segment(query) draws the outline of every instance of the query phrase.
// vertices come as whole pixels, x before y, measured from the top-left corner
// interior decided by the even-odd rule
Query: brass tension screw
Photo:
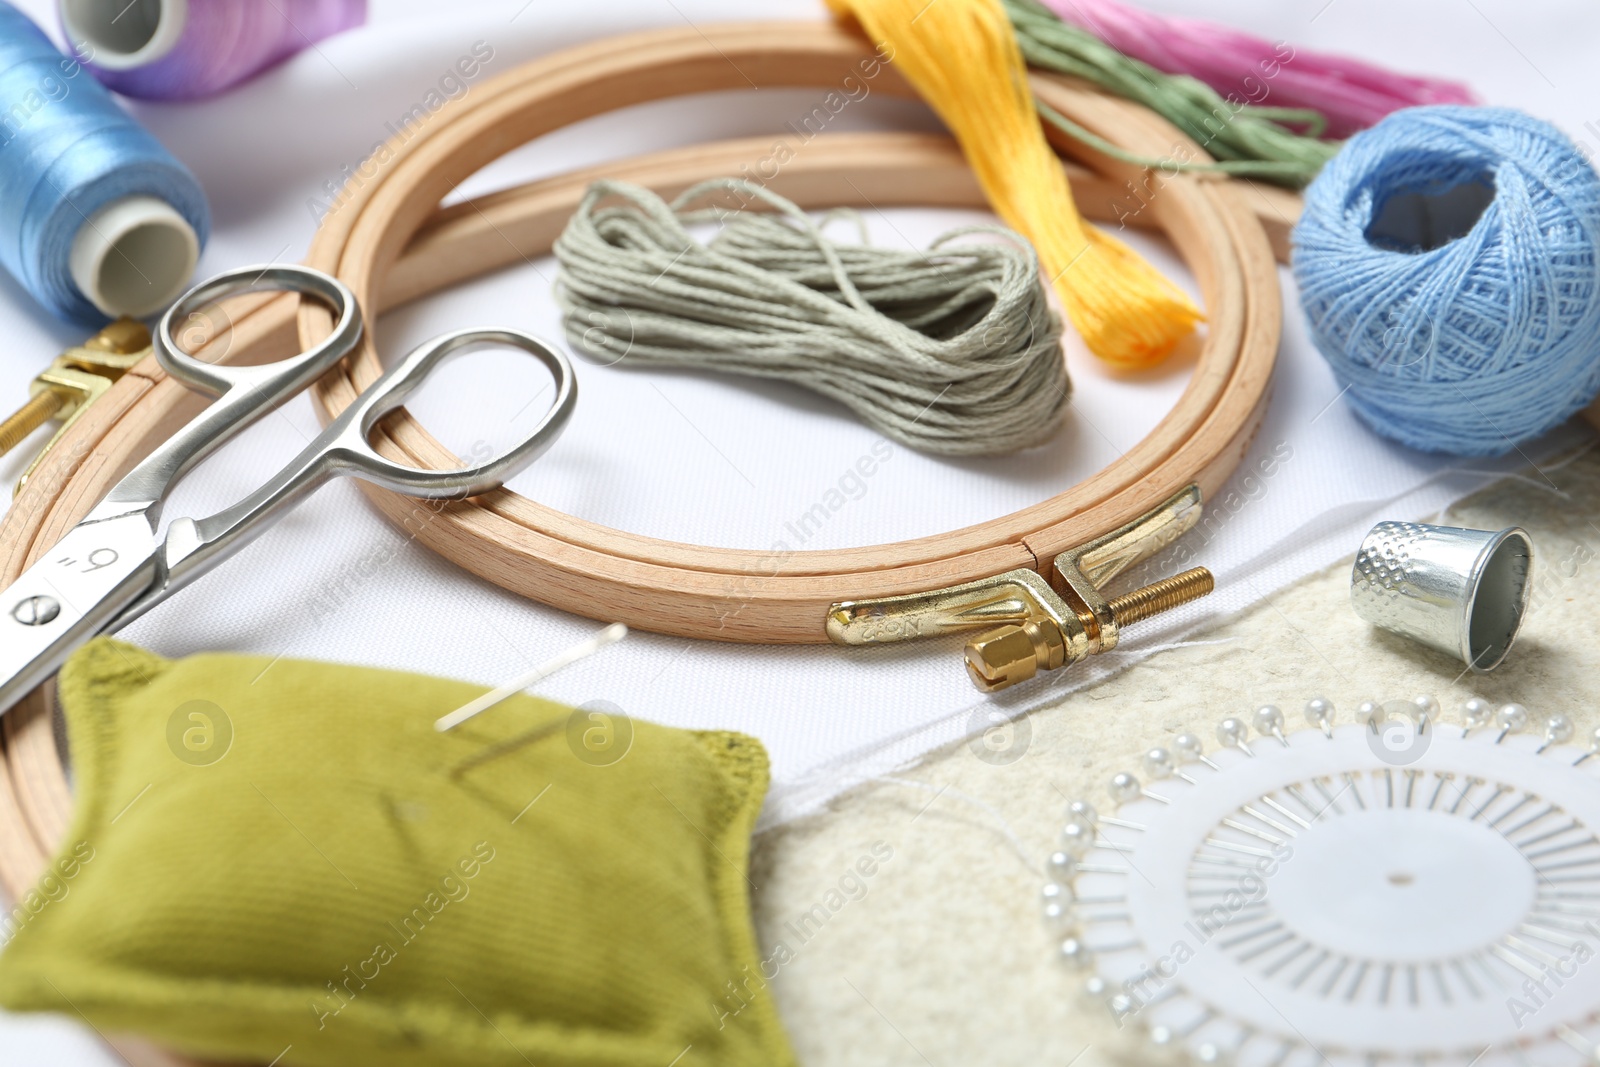
[[[10,452],[37,429],[57,414],[67,401],[62,395],[52,390],[43,390],[32,396],[25,405],[0,424],[0,455]]]
[[[1063,665],[1067,658],[1069,640],[1057,623],[1046,615],[1035,615],[1019,625],[1005,626],[969,641],[965,650],[966,667],[975,685],[987,693],[1031,679],[1040,670],[1053,670]],[[1106,606],[1118,629],[1207,595],[1214,590],[1214,576],[1207,568],[1195,568],[1109,600]],[[1075,613],[1087,634],[1097,636],[1101,626],[1094,613],[1080,608]],[[1087,652],[1098,652],[1112,646],[1092,639]]]
[[[1042,670],[1056,670],[1117,646],[1121,628],[1212,592],[1215,581],[1210,571],[1199,567],[1110,600],[1100,590],[1134,565],[1155,556],[1199,523],[1202,501],[1199,485],[1189,484],[1137,518],[1108,533],[1055,555],[1047,575],[1031,567],[1021,567],[999,574],[931,590],[832,604],[824,623],[828,635],[837,645],[878,645],[960,632],[981,634],[967,643],[964,660],[973,683],[982,691],[992,692],[1029,679]]]

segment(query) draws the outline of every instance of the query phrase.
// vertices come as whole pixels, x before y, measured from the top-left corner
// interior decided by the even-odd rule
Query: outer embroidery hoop
[[[835,601],[921,592],[1022,568],[1046,571],[1055,557],[1138,518],[1189,485],[1214,493],[1240,460],[1263,414],[1282,319],[1273,250],[1281,252],[1298,206],[1294,197],[1226,180],[1152,174],[1063,141],[1058,147],[1095,167],[1097,174],[1067,164],[1075,196],[1088,218],[1163,230],[1201,283],[1209,327],[1190,386],[1155,431],[1113,466],[1052,499],[999,519],[948,534],[869,548],[795,554],[776,565],[767,553],[678,545],[585,523],[507,491],[453,504],[417,525],[410,499],[371,491],[376,506],[431,547],[496,584],[566,610],[672,634],[752,642],[821,642],[826,611]],[[664,97],[753,86],[833,88],[877,65],[872,89],[910,98],[915,93],[859,39],[828,23],[761,24],[632,35],[571,49],[517,69],[475,90],[405,145],[391,144],[392,158],[325,222],[306,261],[346,279],[369,309],[368,338],[352,365],[319,385],[324,412],[338,412],[382,370],[371,337],[376,312],[547,251],[590,181],[603,176],[638,182],[667,197],[702,179],[736,173],[770,156],[773,138],[753,138],[660,153],[551,178],[441,209],[437,205],[467,175],[527,141],[593,115]],[[0,522],[0,579],[8,581],[49,548],[129,468],[205,404],[148,361],[128,373],[61,441]],[[904,134],[838,134],[807,143],[769,182],[771,188],[805,207],[914,205],[983,208],[986,203],[955,145],[945,137]],[[52,726],[53,694],[44,687],[6,715],[0,782],[0,880],[14,897],[30,886],[68,825],[72,800]],[[1051,106],[1124,148],[1157,158],[1204,159],[1201,149],[1149,111],[1062,78],[1038,75],[1034,87]],[[293,297],[263,297],[246,306],[201,350],[207,358],[244,363],[280,358],[327,331],[326,315]],[[376,437],[379,447],[441,466],[455,459],[409,416],[399,416]],[[134,1039],[115,1043],[131,1064],[167,1067],[190,1063]]]
[[[420,540],[474,572],[522,595],[583,615],[680,636],[763,643],[826,642],[825,620],[833,603],[883,599],[969,583],[1022,567],[1046,573],[1057,556],[1150,513],[1192,483],[1207,497],[1232,471],[1261,418],[1282,320],[1276,272],[1268,237],[1235,184],[1173,179],[1142,201],[1143,171],[1099,158],[1096,168],[1132,184],[1132,203],[1111,215],[1147,215],[1172,238],[1202,286],[1210,326],[1190,386],[1150,436],[1111,467],[1047,501],[992,521],[936,536],[864,548],[783,554],[685,545],[618,531],[571,517],[507,491],[449,510],[420,532]],[[838,86],[872,75],[873,89],[910,96],[910,89],[856,37],[831,24],[755,24],[649,34],[570,50],[506,75],[405,146],[318,233],[306,262],[336,274],[369,303],[385,289],[396,260],[442,199],[464,179],[511,148],[592,115],[667,96],[747,87]],[[1048,77],[1035,87],[1058,110],[1130,150],[1160,158],[1198,158],[1198,150],[1168,125],[1142,110]],[[550,246],[543,215],[512,192],[487,213],[456,214],[448,223],[477,233],[476,245],[502,245],[501,262],[543,254]],[[347,367],[320,383],[316,395],[335,414],[382,371],[371,329]],[[388,424],[386,440],[413,462],[434,466],[454,461],[451,453],[404,415]],[[932,157],[898,175],[894,186],[858,192],[846,202],[925,203]],[[819,137],[778,170],[772,187],[811,203],[814,190],[784,181],[788,169],[825,145]],[[299,325],[303,344],[325,336],[327,316],[306,304]],[[404,522],[414,503],[382,492],[368,494],[393,521]],[[914,161],[909,151],[885,161],[891,169]]]

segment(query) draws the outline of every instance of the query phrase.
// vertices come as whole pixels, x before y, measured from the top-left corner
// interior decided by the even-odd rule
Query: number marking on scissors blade
[[[0,715],[53,673],[75,648],[108,627],[120,611],[148,588],[156,574],[156,546],[147,517],[141,511],[78,526],[0,594]]]

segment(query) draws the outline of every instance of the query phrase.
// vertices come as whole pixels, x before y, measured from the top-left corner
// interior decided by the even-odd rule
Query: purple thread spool
[[[113,0],[60,0],[60,15],[65,35],[94,76],[111,89],[129,96],[157,100],[187,100],[212,95],[235,85],[334,34],[366,21],[366,0]]]

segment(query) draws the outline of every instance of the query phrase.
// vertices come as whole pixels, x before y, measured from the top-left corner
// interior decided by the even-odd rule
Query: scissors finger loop
[[[337,278],[312,268],[294,264],[273,264],[228,270],[191,288],[165,312],[153,336],[155,356],[164,370],[188,385],[216,395],[241,387],[266,391],[269,381],[280,396],[300,391],[354,349],[362,333],[361,309],[352,291]],[[203,310],[227,298],[268,291],[295,292],[318,299],[332,310],[336,322],[331,334],[310,351],[261,367],[230,367],[192,355],[179,341],[177,335],[199,319],[204,319]],[[222,331],[208,328],[205,332],[210,339]]]
[[[386,488],[426,499],[462,498],[493,490],[537,459],[554,443],[569,421],[576,404],[577,387],[572,367],[564,352],[530,334],[510,328],[476,328],[444,334],[415,349],[380,378],[337,420],[347,426],[340,441],[343,464],[353,473]],[[462,352],[487,345],[501,345],[523,350],[542,362],[553,378],[554,398],[542,418],[529,434],[510,449],[479,464],[443,470],[416,467],[381,456],[370,444],[370,434],[380,419],[399,408],[439,365]]]

